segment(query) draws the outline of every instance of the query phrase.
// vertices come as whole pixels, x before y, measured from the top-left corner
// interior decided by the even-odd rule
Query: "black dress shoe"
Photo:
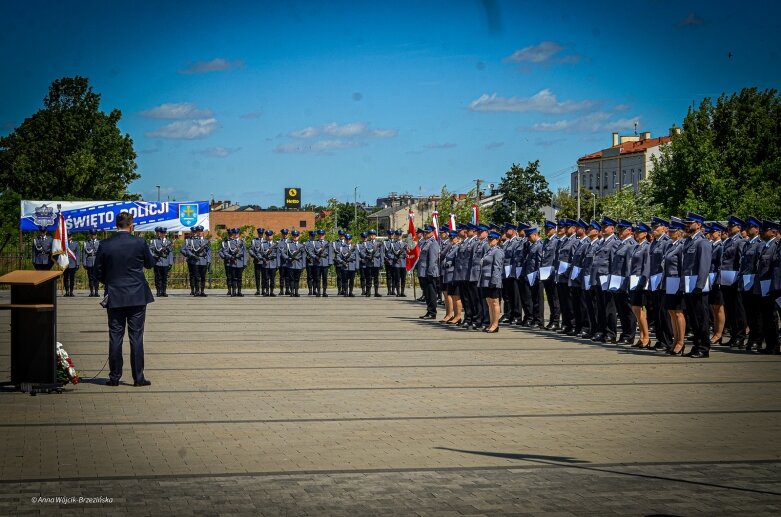
[[[588,332],[584,332],[578,336],[581,338],[587,340],[591,340],[594,336],[594,335]]]
[[[605,338],[604,334],[600,333],[595,333],[591,339],[595,342],[605,342]]]
[[[432,315],[428,313],[418,317],[420,318],[418,319],[434,319],[437,317],[434,315]]]
[[[707,358],[709,357],[709,353],[708,351],[700,350],[696,350],[685,355],[688,357],[697,359],[698,358]]]
[[[134,384],[135,387],[140,387],[147,386],[151,385],[151,381],[144,379],[144,380],[136,382]]]
[[[520,323],[520,326],[523,328],[531,328],[531,323],[527,321],[524,321]]]
[[[117,386],[119,385],[119,381],[115,380],[107,380],[105,383],[106,386]]]

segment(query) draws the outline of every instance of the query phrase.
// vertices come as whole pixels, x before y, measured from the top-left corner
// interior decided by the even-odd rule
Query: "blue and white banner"
[[[208,232],[209,226],[209,201],[173,202],[118,201],[40,201],[22,200],[21,207],[20,230],[25,231],[37,231],[41,225],[52,231],[56,228],[56,215],[60,204],[68,232],[84,232],[94,229],[105,231],[116,230],[116,217],[121,211],[133,214],[136,232],[152,231],[159,226],[164,227],[170,232],[188,231],[192,226],[203,226]]]

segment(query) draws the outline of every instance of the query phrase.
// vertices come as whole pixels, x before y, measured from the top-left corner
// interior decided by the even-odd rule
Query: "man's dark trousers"
[[[144,371],[143,332],[147,305],[135,306],[107,309],[109,332],[109,366],[110,370],[109,379],[118,382],[122,375],[123,363],[122,345],[126,326],[130,343],[130,359],[133,379],[136,384],[145,380]]]

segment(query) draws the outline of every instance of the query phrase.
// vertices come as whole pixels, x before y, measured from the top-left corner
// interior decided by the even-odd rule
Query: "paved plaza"
[[[83,294],[58,300],[58,336],[86,380],[58,395],[0,392],[0,514],[212,515],[217,514],[276,515],[780,515],[781,503],[781,358],[714,349],[709,360],[668,357],[623,346],[593,344],[544,332],[502,327],[498,334],[459,330],[418,318],[425,309],[411,298],[227,298],[221,290],[199,300],[179,290],[149,306],[145,337],[147,388],[133,388],[125,343],[125,375],[119,388],[104,387],[108,338],[105,311]],[[8,332],[0,345],[0,376],[9,376]],[[7,330],[8,311],[0,315]]]

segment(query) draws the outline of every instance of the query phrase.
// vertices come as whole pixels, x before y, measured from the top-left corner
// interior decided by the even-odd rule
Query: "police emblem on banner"
[[[183,204],[179,205],[179,219],[182,224],[186,227],[190,227],[194,226],[197,222],[198,218],[198,204],[196,203],[194,204]]]
[[[49,227],[55,223],[55,216],[53,208],[52,208],[45,204],[36,207],[34,211],[33,220],[36,225],[40,227]]]

